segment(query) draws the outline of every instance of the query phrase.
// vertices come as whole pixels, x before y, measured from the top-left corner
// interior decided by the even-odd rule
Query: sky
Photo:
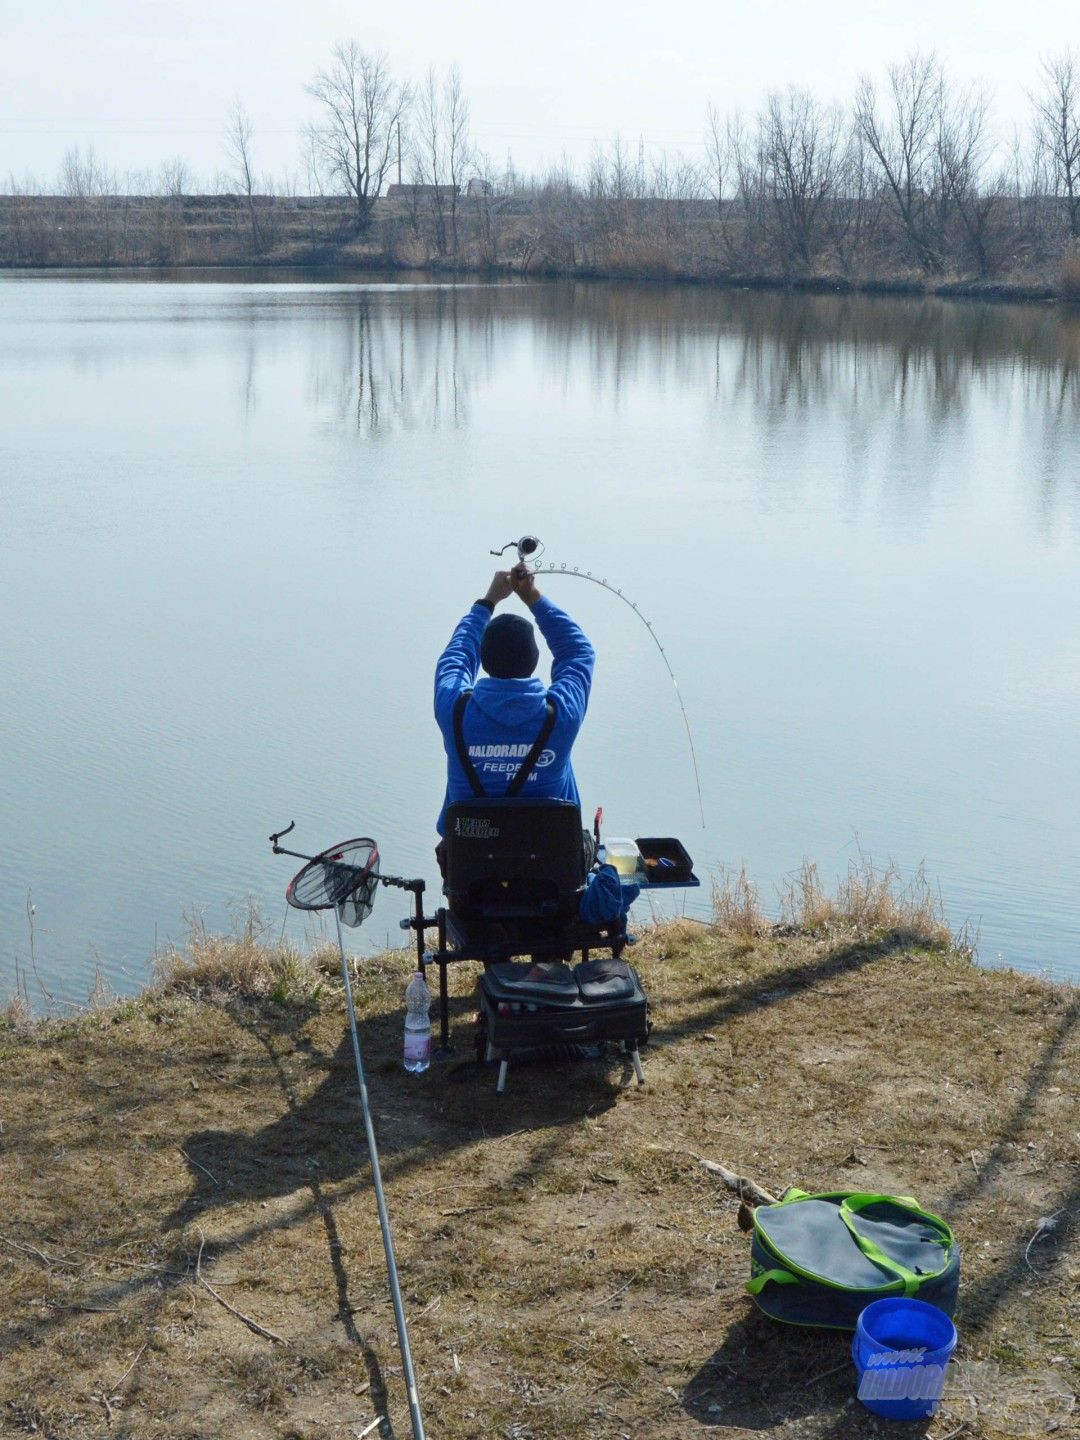
[[[90,146],[116,171],[154,168],[178,154],[204,179],[227,167],[224,127],[229,109],[239,98],[252,118],[256,167],[277,177],[302,171],[298,133],[314,111],[304,86],[327,60],[334,41],[355,37],[366,50],[384,51],[396,75],[417,81],[430,67],[459,66],[471,106],[475,140],[500,168],[509,150],[519,170],[536,171],[565,158],[577,166],[618,134],[632,149],[700,151],[707,105],[754,112],[769,90],[802,85],[824,99],[847,100],[862,72],[878,77],[913,48],[934,49],[960,82],[982,81],[991,91],[997,123],[1006,135],[1028,115],[1027,93],[1038,83],[1040,57],[1077,44],[1080,30],[1076,0],[1030,0],[1024,7],[998,0],[816,0],[671,0],[647,6],[630,0],[552,0],[526,8],[488,0],[398,0],[381,4],[318,0],[288,6],[251,0],[0,0],[0,182],[31,173],[48,186],[70,145]]]

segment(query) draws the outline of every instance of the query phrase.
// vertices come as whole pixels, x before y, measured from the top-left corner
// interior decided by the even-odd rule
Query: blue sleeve
[[[549,692],[556,704],[559,713],[577,729],[584,719],[590,693],[595,662],[595,652],[583,631],[572,618],[545,595],[532,608],[532,614],[553,656],[552,681]]]
[[[480,649],[482,637],[492,615],[486,606],[477,602],[458,624],[436,667],[434,693],[434,711],[436,720],[441,728],[449,724],[456,701],[462,691],[473,686],[480,666]]]

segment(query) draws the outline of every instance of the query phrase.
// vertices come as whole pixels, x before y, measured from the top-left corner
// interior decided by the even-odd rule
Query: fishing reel
[[[545,547],[538,537],[530,535],[526,535],[517,540],[509,542],[500,549],[491,549],[489,554],[501,557],[508,549],[515,548],[519,564],[526,565],[531,561],[535,561],[543,552]]]

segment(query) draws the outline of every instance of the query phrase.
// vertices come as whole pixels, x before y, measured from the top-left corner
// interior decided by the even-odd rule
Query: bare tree
[[[718,236],[725,258],[730,265],[736,263],[736,251],[729,223],[733,191],[735,187],[731,137],[734,121],[724,119],[711,101],[707,110],[707,126],[705,142],[706,154],[704,181],[707,192],[715,205]]]
[[[785,268],[791,255],[801,269],[811,273],[824,239],[826,213],[837,196],[844,158],[843,123],[838,109],[821,106],[807,91],[791,88],[785,95],[771,94],[759,122],[760,138],[759,143],[764,162],[764,181],[780,259]]]
[[[706,158],[704,174],[707,191],[716,206],[718,220],[723,224],[723,212],[728,174],[728,161],[725,132],[721,115],[711,101],[707,108],[707,127],[705,140]]]
[[[1027,138],[1018,130],[1014,133],[1009,166],[1009,188],[1011,195],[1016,242],[1025,261],[1038,264],[1046,258],[1047,243],[1046,200],[1052,189],[1046,150],[1037,129]]]
[[[501,236],[500,215],[506,201],[512,194],[516,180],[510,160],[504,177],[499,178],[489,157],[477,150],[471,156],[471,175],[466,191],[466,204],[473,217],[472,227],[479,249],[479,257],[482,262],[492,266],[497,263]]]
[[[325,194],[325,185],[320,150],[314,127],[309,125],[301,131],[301,162],[303,166],[308,196],[323,198]]]
[[[956,95],[946,85],[943,89],[937,141],[940,170],[943,186],[954,205],[980,278],[986,278],[990,269],[988,242],[990,222],[1004,192],[1004,177],[999,174],[989,178],[987,171],[991,150],[988,121],[989,103],[984,91],[977,89]]]
[[[656,213],[656,227],[670,251],[678,244],[685,244],[691,226],[693,210],[705,194],[701,168],[677,152],[672,158],[664,152],[652,165],[650,181],[651,196]]]
[[[252,140],[253,132],[250,119],[241,103],[236,100],[229,115],[226,130],[226,144],[236,180],[246,200],[250,228],[252,253],[257,254],[263,246],[254,198],[255,192],[255,180],[252,157]]]
[[[99,192],[99,169],[96,153],[93,145],[89,145],[84,154],[79,145],[71,146],[65,153],[61,162],[59,182],[60,193],[68,198],[84,200]]]
[[[384,56],[363,51],[354,39],[334,45],[330,66],[317,74],[307,91],[320,105],[320,118],[311,131],[320,164],[333,184],[354,200],[356,231],[362,233],[369,226],[373,207],[390,167],[397,128],[405,118],[410,99],[408,87],[393,80]]]
[[[458,223],[459,202],[465,168],[470,162],[469,107],[463,91],[460,74],[455,65],[440,84],[433,68],[429,70],[417,98],[412,171],[416,184],[424,188],[431,216],[434,245],[438,255],[456,254],[459,246]]]
[[[453,190],[452,195],[451,228],[455,253],[458,246],[457,224],[458,220],[458,199],[463,190],[465,172],[475,160],[475,152],[470,133],[471,110],[463,89],[459,70],[454,65],[448,74],[444,88],[448,145],[448,169]]]
[[[1042,88],[1033,98],[1037,139],[1045,152],[1054,194],[1065,201],[1070,237],[1080,238],[1080,67],[1074,52],[1065,52],[1044,60]]]
[[[76,246],[100,263],[108,263],[113,259],[114,243],[114,210],[117,204],[119,182],[116,172],[98,157],[92,144],[83,152],[77,144],[66,151],[61,162],[59,185],[61,195],[78,202],[75,212],[77,231]]]
[[[176,201],[191,191],[193,180],[188,164],[178,155],[162,162],[159,168],[157,184],[158,192],[163,196]]]
[[[845,139],[838,199],[828,210],[825,218],[831,245],[844,274],[850,275],[863,268],[869,243],[879,233],[882,202],[880,187],[873,172],[875,165],[861,130],[853,125],[848,127]]]
[[[938,163],[941,155],[937,144],[944,83],[943,69],[934,55],[914,52],[902,64],[889,68],[889,89],[884,117],[879,112],[873,83],[865,77],[860,81],[855,104],[855,121],[878,165],[900,229],[918,264],[927,275],[938,275],[944,270],[937,230],[942,196]]]
[[[750,134],[740,113],[736,112],[726,122],[726,142],[736,210],[742,229],[732,245],[732,260],[744,266],[758,258],[755,240],[763,231],[762,207],[765,189],[764,156],[759,135]]]

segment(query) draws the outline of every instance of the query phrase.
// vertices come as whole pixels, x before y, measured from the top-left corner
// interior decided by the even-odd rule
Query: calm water
[[[272,857],[265,836],[295,817],[299,848],[374,833],[388,869],[435,879],[432,851],[443,758],[430,713],[431,666],[455,621],[490,578],[489,548],[532,530],[553,559],[606,576],[636,600],[666,646],[694,727],[708,825],[703,832],[677,699],[644,627],[610,594],[569,578],[544,583],[585,625],[601,654],[594,700],[575,758],[586,807],[603,802],[609,834],[679,833],[703,872],[745,861],[766,898],[808,856],[832,879],[861,851],[934,877],[952,920],[980,926],[982,959],[1080,975],[1080,734],[1080,314],[1046,309],[608,287],[177,282],[0,277],[0,847],[0,991],[29,960],[28,890],[38,968],[52,988],[82,998],[97,964],[117,989],[137,987],[155,946],[182,935],[185,909],[220,927],[253,896],[277,929],[290,862]],[[402,896],[383,891],[364,939],[396,942]]]

